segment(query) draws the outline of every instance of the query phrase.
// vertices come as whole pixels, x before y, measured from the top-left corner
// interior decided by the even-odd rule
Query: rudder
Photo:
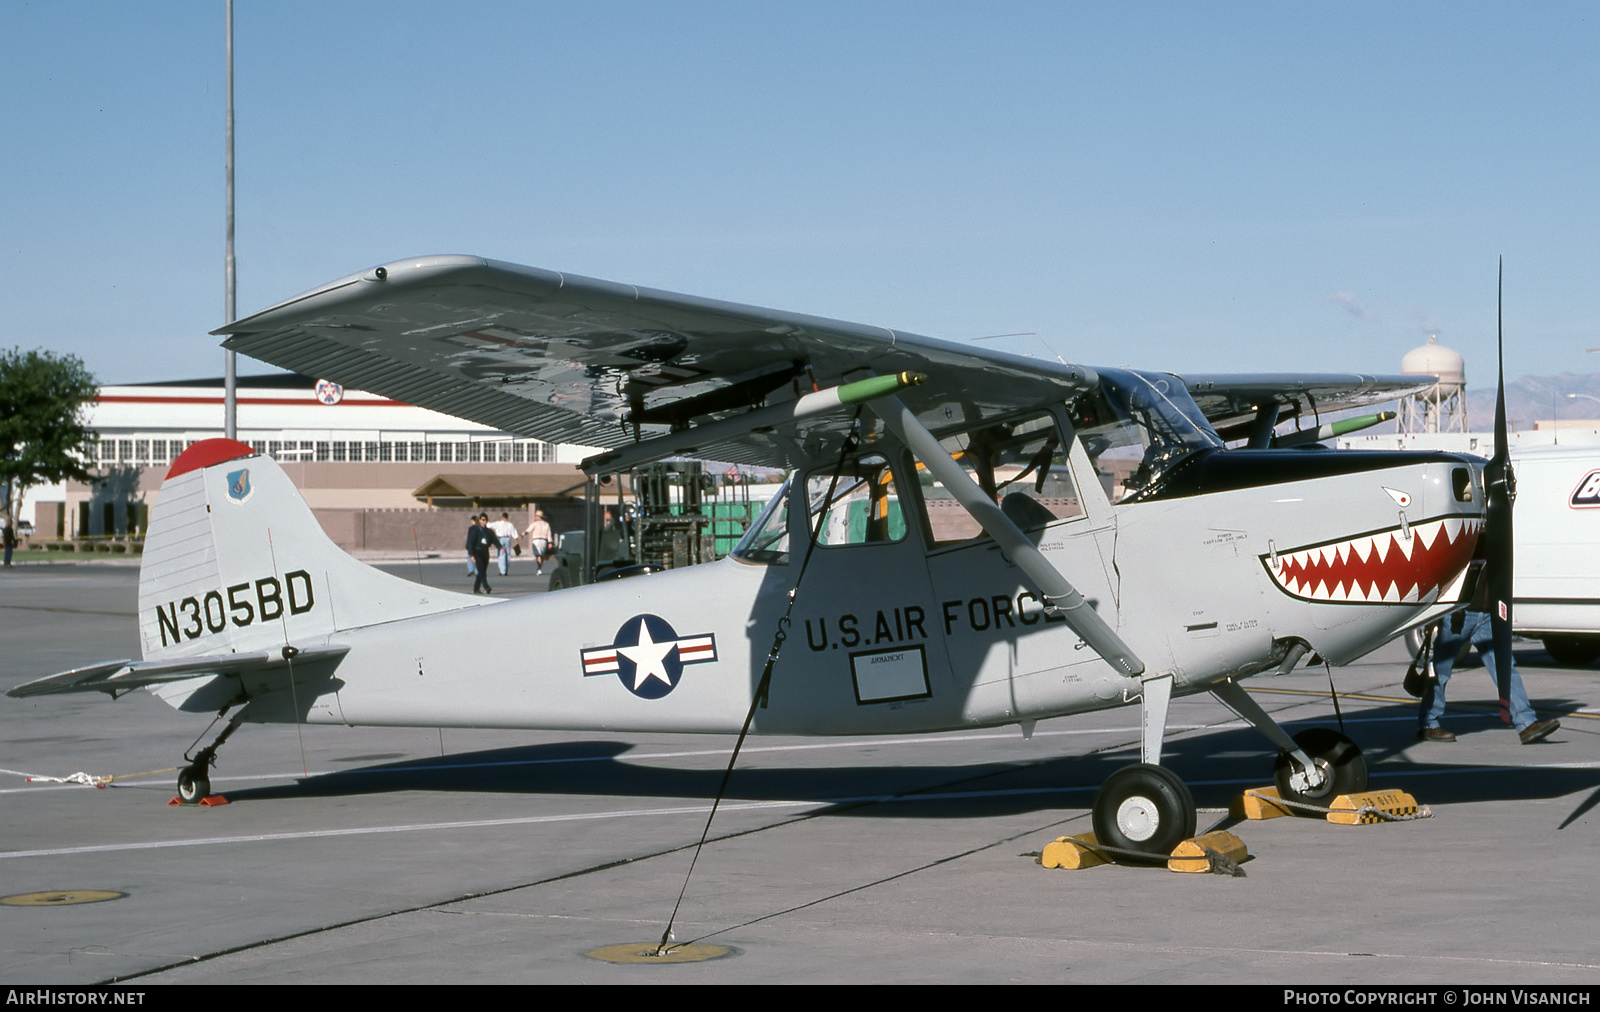
[[[140,632],[145,660],[322,644],[343,629],[489,603],[471,596],[432,588],[384,574],[347,555],[329,539],[296,488],[274,460],[235,440],[209,439],[192,445],[174,461],[162,486],[145,541],[139,592]]]

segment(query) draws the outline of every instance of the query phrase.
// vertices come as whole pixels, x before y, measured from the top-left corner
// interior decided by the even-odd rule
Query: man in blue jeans
[[[1462,646],[1468,643],[1479,652],[1490,678],[1498,685],[1490,615],[1485,611],[1468,611],[1453,614],[1441,622],[1433,653],[1436,681],[1427,681],[1421,700],[1419,714],[1421,725],[1417,736],[1423,741],[1454,742],[1457,736],[1439,725],[1446,705],[1445,689]],[[1513,659],[1509,682],[1510,723],[1518,731],[1522,744],[1531,744],[1542,740],[1561,726],[1556,719],[1540,720],[1528,701],[1519,672]]]

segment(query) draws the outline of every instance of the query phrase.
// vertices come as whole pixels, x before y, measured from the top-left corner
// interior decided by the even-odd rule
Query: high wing
[[[1326,414],[1388,402],[1426,390],[1437,382],[1437,377],[1408,375],[1317,374],[1203,374],[1182,376],[1193,399],[1219,434],[1228,441],[1246,435],[1257,422],[1263,408],[1276,408],[1276,422],[1296,418],[1316,419]]]
[[[1089,368],[965,347],[900,331],[663,292],[468,256],[433,256],[400,261],[344,278],[219,329],[228,348],[264,361],[537,439],[611,447],[783,401],[841,382],[903,372],[926,373],[926,384],[903,392],[904,402],[936,429],[1063,400],[1097,383]],[[793,453],[772,431],[736,430],[695,447],[696,455],[751,464],[789,466]],[[848,417],[837,413],[798,425],[800,443],[810,452],[833,442],[848,427]]]

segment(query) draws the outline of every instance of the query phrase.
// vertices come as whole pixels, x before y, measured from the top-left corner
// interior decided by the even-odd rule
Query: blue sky
[[[885,325],[960,341],[996,334],[1038,333],[990,345],[1095,364],[1191,371],[1397,371],[1401,355],[1433,333],[1465,354],[1473,387],[1492,382],[1496,257],[1505,255],[1509,373],[1595,372],[1600,264],[1600,7],[1590,3],[1093,4],[1049,3],[352,3],[236,2],[239,311],[245,314],[352,271],[413,254],[465,252],[677,291]],[[78,353],[104,383],[221,374],[222,355],[206,332],[223,323],[223,2],[72,3],[7,1],[1,5],[0,343]]]

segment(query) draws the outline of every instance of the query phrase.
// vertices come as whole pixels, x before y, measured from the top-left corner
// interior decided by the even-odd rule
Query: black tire
[[[1293,787],[1291,779],[1298,770],[1298,765],[1286,751],[1280,751],[1275,764],[1274,777],[1280,796],[1287,799],[1326,807],[1331,800],[1339,795],[1362,791],[1367,788],[1367,768],[1360,749],[1351,739],[1331,729],[1313,728],[1294,736],[1295,741],[1328,776],[1322,785],[1302,792]],[[1296,815],[1320,817],[1320,813],[1294,809]]]
[[[1118,770],[1107,779],[1096,796],[1092,814],[1093,826],[1097,840],[1104,845],[1141,852],[1152,862],[1164,862],[1180,842],[1195,835],[1196,809],[1191,793],[1180,777],[1161,766],[1141,763]]]
[[[179,773],[177,785],[179,799],[186,804],[194,804],[211,795],[211,790],[208,776],[204,770],[197,771],[194,767],[187,767]]]
[[[1542,641],[1546,650],[1557,663],[1565,666],[1586,667],[1594,663],[1600,656],[1600,637],[1577,635],[1553,635],[1544,637]]]
[[[547,591],[556,591],[566,589],[572,585],[570,575],[565,566],[558,566],[550,577],[547,586]]]

